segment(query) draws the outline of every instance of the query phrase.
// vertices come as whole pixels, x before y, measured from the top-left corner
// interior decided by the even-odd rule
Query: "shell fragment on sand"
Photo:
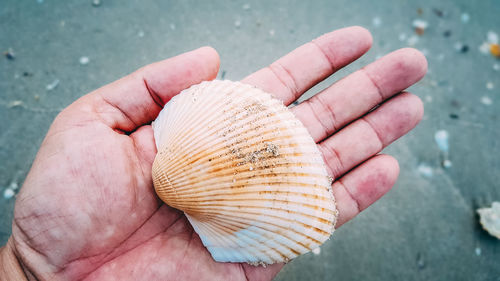
[[[500,202],[493,202],[491,208],[481,208],[477,210],[477,211],[480,216],[480,222],[483,228],[491,235],[499,239],[500,239]]]
[[[217,262],[245,262],[253,264],[270,264],[287,261],[316,248],[327,240],[333,231],[338,213],[331,190],[331,183],[321,154],[307,130],[281,102],[258,88],[237,82],[225,81],[212,81],[195,85],[177,95],[166,105],[152,125],[158,153],[155,159],[152,172],[155,189],[159,197],[167,204],[184,212],[205,246]]]

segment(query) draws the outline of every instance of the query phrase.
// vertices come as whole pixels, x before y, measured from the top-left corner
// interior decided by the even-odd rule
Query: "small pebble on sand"
[[[493,31],[492,32],[491,30],[487,32],[487,41],[491,44],[498,44],[499,42],[499,37],[497,33]]]
[[[23,101],[19,100],[13,100],[15,101],[11,101],[8,105],[8,108],[11,108],[23,106],[24,102],[23,104]]]
[[[8,200],[9,199],[10,199],[15,196],[15,192],[12,189],[8,188],[6,190],[5,188],[3,195],[4,199]]]
[[[445,130],[440,130],[435,133],[435,140],[437,144],[439,149],[444,152],[446,152],[449,150],[449,146],[448,142],[449,136],[448,132]]]
[[[4,52],[4,56],[9,60],[14,60],[15,58],[15,56],[14,52],[12,48],[9,48],[8,50]]]
[[[476,256],[481,256],[482,252],[481,248],[477,247],[476,246],[475,251]]]
[[[417,170],[419,174],[425,177],[429,178],[433,176],[433,171],[432,167],[425,163],[422,163],[418,165]]]
[[[79,58],[79,63],[82,65],[87,65],[89,63],[90,59],[88,58],[89,57],[83,56]]]
[[[457,52],[464,53],[468,52],[469,48],[468,45],[465,44],[461,42],[457,42],[454,44],[454,48]]]
[[[464,23],[468,23],[470,19],[470,17],[468,13],[462,13],[460,17],[461,22]]]
[[[53,90],[54,89],[58,86],[60,81],[57,79],[55,80],[51,83],[46,86],[46,90],[49,91]]]
[[[482,96],[480,100],[482,104],[487,105],[491,105],[493,103],[492,99],[487,96]]]
[[[425,31],[425,30],[428,26],[428,24],[426,21],[419,19],[415,19],[412,24],[412,25],[415,29],[415,32],[419,35],[423,35]]]
[[[479,52],[485,55],[488,54],[488,53],[490,49],[490,44],[486,42],[483,42],[479,47]]]
[[[9,184],[9,188],[15,191],[19,188],[19,186],[17,182],[16,181],[12,181],[10,185]]]

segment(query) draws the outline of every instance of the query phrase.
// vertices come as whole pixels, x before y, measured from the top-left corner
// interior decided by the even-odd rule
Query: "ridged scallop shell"
[[[167,104],[153,124],[154,135],[158,152],[154,162],[152,172],[155,189],[159,197],[170,206],[182,210],[214,259],[221,262],[239,262],[271,264],[278,262],[284,262],[319,246],[329,238],[334,229],[337,213],[330,182],[322,157],[315,143],[305,128],[281,102],[257,88],[237,82],[225,81],[212,81],[195,85],[177,95]]]

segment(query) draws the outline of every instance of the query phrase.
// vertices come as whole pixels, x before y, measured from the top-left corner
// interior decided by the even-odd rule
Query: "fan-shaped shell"
[[[223,262],[273,263],[286,261],[317,247],[327,240],[333,231],[337,215],[334,199],[330,188],[331,184],[321,155],[315,143],[304,127],[282,103],[261,90],[238,82],[224,81],[212,81],[195,85],[177,95],[167,104],[153,124],[154,135],[158,152],[154,162],[152,172],[155,189],[159,197],[170,206],[182,210],[215,260]]]

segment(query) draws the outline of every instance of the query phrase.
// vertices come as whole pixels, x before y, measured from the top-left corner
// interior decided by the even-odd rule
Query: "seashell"
[[[332,234],[338,213],[331,189],[331,180],[328,176],[322,156],[307,130],[283,104],[258,88],[237,82],[225,81],[211,81],[192,86],[170,100],[153,123],[154,135],[158,151],[152,169],[153,181],[157,195],[168,205],[183,211],[202,241],[215,260],[221,262],[245,262],[253,264],[270,264],[287,261],[320,246]]]
[[[477,210],[477,211],[480,216],[480,222],[483,228],[491,235],[499,239],[500,239],[500,202],[493,202],[491,208],[481,208]]]

